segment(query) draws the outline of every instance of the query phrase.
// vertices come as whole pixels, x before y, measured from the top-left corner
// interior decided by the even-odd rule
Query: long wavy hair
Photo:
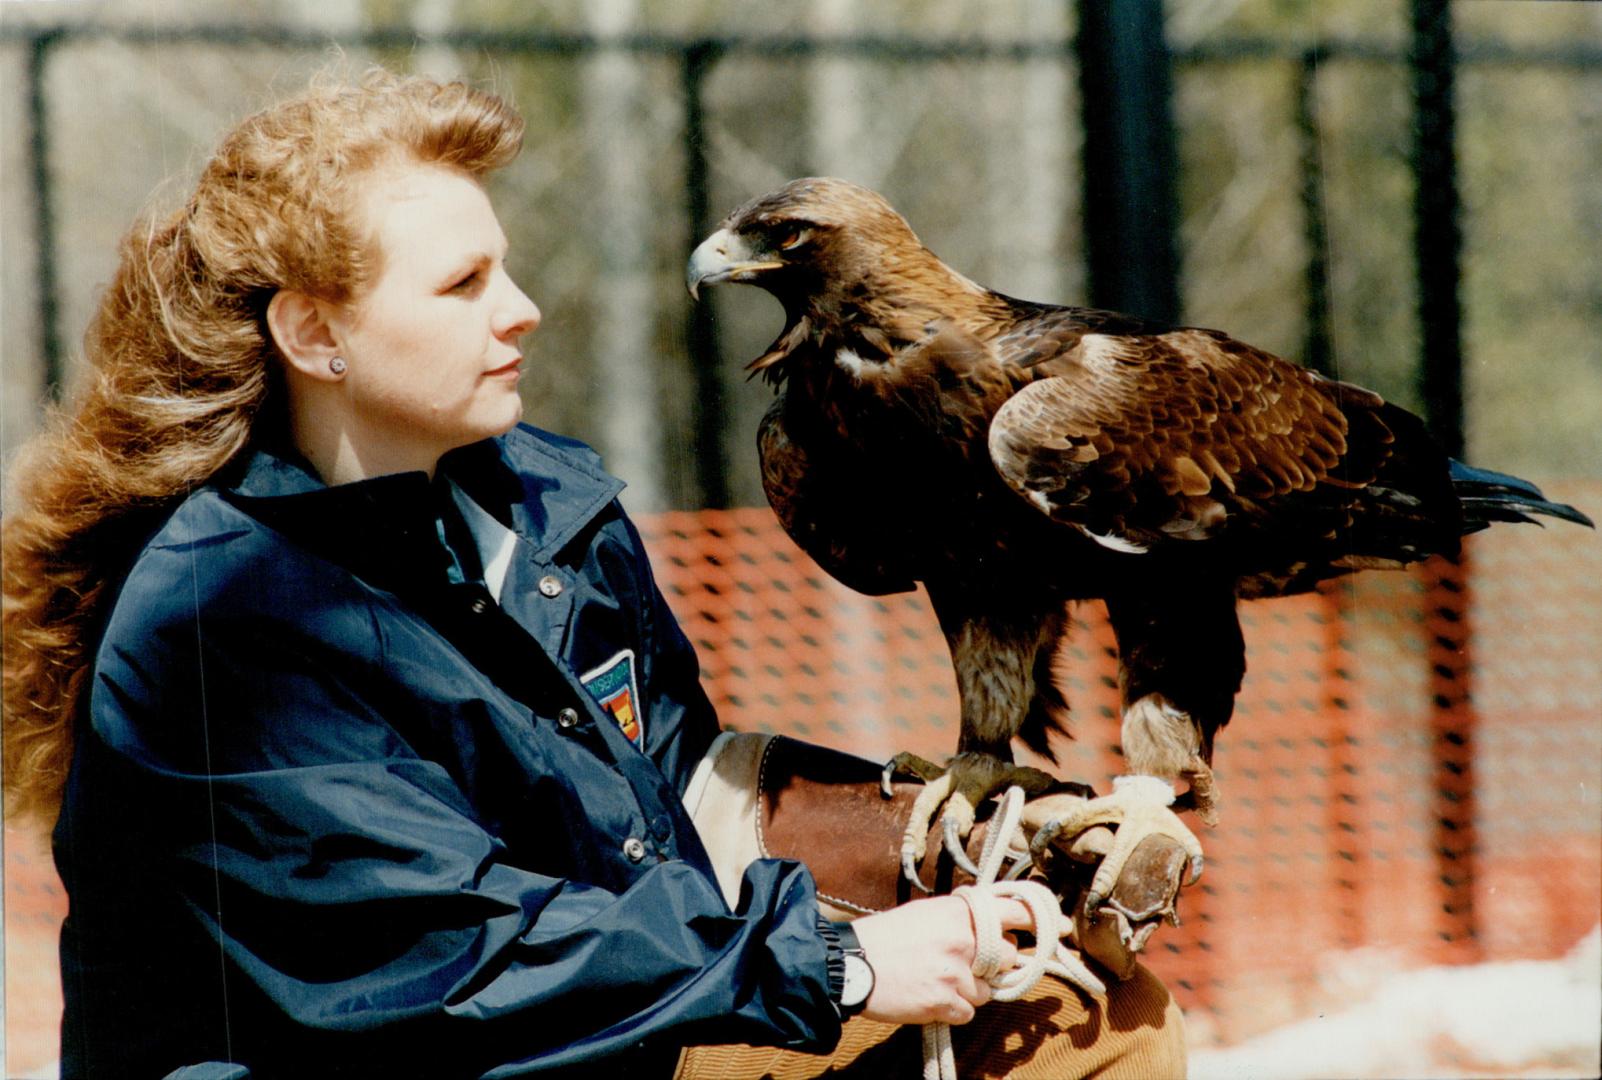
[[[181,211],[138,223],[121,242],[119,265],[85,336],[86,374],[67,408],[58,410],[18,457],[0,541],[3,570],[3,784],[8,817],[55,820],[72,755],[74,717],[87,682],[105,606],[139,545],[185,495],[224,467],[283,405],[279,359],[266,325],[266,305],[280,288],[339,303],[355,300],[377,271],[378,252],[358,224],[356,197],[366,173],[393,162],[440,164],[479,178],[517,156],[524,123],[508,102],[470,86],[372,71],[353,83],[321,76],[304,92],[243,121],[224,138]]]

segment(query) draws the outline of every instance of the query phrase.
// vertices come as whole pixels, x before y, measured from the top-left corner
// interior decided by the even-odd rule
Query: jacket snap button
[[[481,597],[472,600],[469,606],[470,610],[473,614],[482,614],[488,609],[488,601]]]
[[[647,853],[644,843],[638,838],[631,837],[623,844],[623,851],[626,857],[632,862],[637,863],[642,861]]]
[[[538,591],[547,598],[554,598],[560,595],[563,590],[563,584],[558,578],[552,575],[545,575],[538,583]]]
[[[571,707],[560,709],[556,720],[561,728],[572,728],[578,723],[579,717],[577,711]]]

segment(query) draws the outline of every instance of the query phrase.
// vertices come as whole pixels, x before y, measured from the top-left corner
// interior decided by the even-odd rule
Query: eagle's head
[[[922,324],[933,310],[950,310],[953,295],[981,295],[984,291],[946,266],[922,244],[904,218],[879,194],[846,180],[810,176],[793,181],[734,210],[693,252],[685,274],[691,295],[698,297],[701,286],[727,281],[759,285],[779,299],[788,316],[787,330],[776,346],[800,330],[821,337],[850,328],[874,328],[882,339],[905,338],[904,328]],[[780,358],[771,351],[752,366],[762,368]]]

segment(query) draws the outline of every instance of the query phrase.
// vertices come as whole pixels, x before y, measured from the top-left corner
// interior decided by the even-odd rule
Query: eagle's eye
[[[802,228],[793,228],[782,234],[777,246],[782,250],[792,250],[803,244],[810,234],[810,231]]]

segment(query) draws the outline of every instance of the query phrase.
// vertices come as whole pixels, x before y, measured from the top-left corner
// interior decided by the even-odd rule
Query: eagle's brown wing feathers
[[[1361,453],[1365,475],[1353,476],[1347,461],[1349,422],[1341,407],[1342,396],[1368,413],[1382,404],[1377,396],[1338,384],[1213,331],[1188,329],[1142,336],[1084,335],[1069,352],[1033,361],[1043,376],[1020,390],[998,411],[990,428],[989,449],[996,468],[1007,483],[1051,517],[1123,545],[1144,548],[1169,541],[1213,536],[1233,516],[1256,513],[1262,502],[1323,485],[1350,487],[1371,479],[1375,454]],[[1365,435],[1383,441],[1386,435],[1365,418]]]

